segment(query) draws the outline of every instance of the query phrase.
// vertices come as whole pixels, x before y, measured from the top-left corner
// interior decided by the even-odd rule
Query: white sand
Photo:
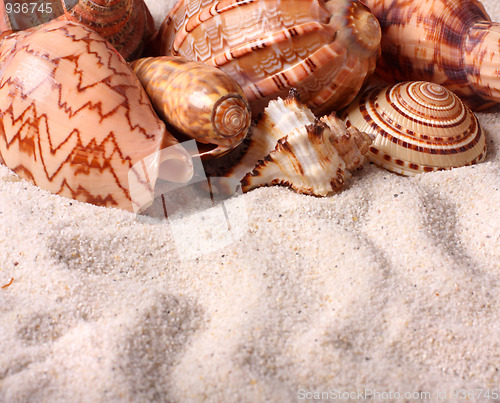
[[[16,178],[6,167],[0,167],[0,285],[13,284],[0,289],[0,402],[291,402],[313,397],[309,392],[354,393],[375,390],[379,399],[404,397],[404,393],[430,393],[431,401],[452,397],[453,389],[463,388],[478,395],[479,388],[500,393],[500,172],[500,107],[478,115],[488,137],[488,161],[477,166],[404,178],[369,165],[355,175],[349,188],[336,196],[320,199],[299,195],[279,187],[258,189],[241,197],[248,212],[248,229],[240,239],[217,251],[192,260],[181,260],[175,246],[175,238],[169,221],[139,220],[131,213],[88,205],[52,195]],[[500,2],[484,1],[493,19],[500,21]],[[159,16],[163,9],[149,0],[153,12]],[[232,225],[245,224],[243,219],[235,218]],[[494,401],[483,397],[474,401]]]

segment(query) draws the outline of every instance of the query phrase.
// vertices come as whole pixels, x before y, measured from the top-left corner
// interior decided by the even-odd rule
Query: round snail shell
[[[365,4],[370,8],[380,23],[383,33],[381,42],[382,54],[377,67],[377,72],[383,77],[391,81],[424,80],[438,83],[453,91],[470,107],[475,110],[484,109],[500,101],[500,76],[498,68],[500,64],[500,24],[492,21],[481,3],[476,0],[432,0],[418,1],[396,0],[364,0]]]
[[[132,60],[140,57],[147,42],[151,40],[155,32],[153,19],[146,5],[143,0],[56,0],[35,2],[31,0],[0,0],[0,32],[25,30],[45,23],[54,19],[78,22],[92,29],[110,42],[125,59]]]
[[[166,130],[164,123],[157,117],[142,86],[128,64],[107,41],[89,28],[73,22],[54,20],[40,27],[12,34],[0,40],[0,161],[23,178],[55,194],[98,205],[136,211],[145,204],[153,191],[157,177],[178,182],[186,182],[191,179],[193,167],[190,155]]]
[[[341,108],[353,100],[366,78],[374,71],[379,48],[381,34],[379,24],[367,7],[357,0],[265,0],[242,1],[234,0],[179,0],[163,23],[157,36],[156,51],[158,55],[183,56],[190,60],[198,60],[222,69],[241,85],[254,111],[260,113],[272,98],[286,97],[292,87],[297,89],[302,100],[318,114]]]
[[[251,112],[250,107],[241,87],[229,76],[221,70],[200,62],[189,61],[181,57],[172,57],[165,56],[139,59],[130,64],[144,87],[160,117],[173,126],[181,133],[205,145],[200,144],[199,150],[202,157],[213,157],[226,152],[240,144],[246,136],[251,123]]]
[[[383,88],[369,90],[360,96],[345,112],[346,124],[375,136],[374,140],[368,151],[368,158],[376,164],[396,173],[408,175],[469,165],[483,161],[486,154],[486,144],[484,134],[475,115],[455,94],[438,84],[426,82],[406,82]]]

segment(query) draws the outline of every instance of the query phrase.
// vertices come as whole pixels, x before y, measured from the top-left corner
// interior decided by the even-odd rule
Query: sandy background
[[[369,165],[355,175],[348,189],[336,196],[320,199],[299,195],[280,187],[258,189],[243,196],[249,221],[236,217],[232,225],[248,225],[241,238],[219,250],[186,261],[176,248],[176,236],[167,220],[139,220],[131,213],[87,205],[50,194],[18,179],[10,170],[0,165],[0,286],[0,340],[0,402],[280,402],[309,401],[312,392],[331,392],[329,397],[346,397],[338,392],[376,391],[376,397],[398,397],[397,393],[430,393],[433,401],[454,396],[453,388],[474,391],[475,400],[492,402],[494,388],[500,395],[500,172],[500,107],[478,115],[487,135],[488,155],[486,162],[476,166],[404,178]],[[485,0],[485,6],[494,20],[500,21],[500,2]],[[161,20],[168,5],[149,0],[151,11]],[[490,399],[478,397],[477,387],[490,391]]]

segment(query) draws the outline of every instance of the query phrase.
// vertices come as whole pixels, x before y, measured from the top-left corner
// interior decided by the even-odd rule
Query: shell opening
[[[251,113],[249,105],[245,98],[239,94],[232,93],[222,97],[214,106],[212,116],[213,127],[217,134],[226,138],[237,137],[244,131],[248,130],[251,120]]]

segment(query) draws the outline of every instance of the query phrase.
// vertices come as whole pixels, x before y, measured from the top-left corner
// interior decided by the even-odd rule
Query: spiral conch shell
[[[153,36],[156,32],[153,19],[146,5],[143,0],[62,0],[40,1],[36,2],[32,0],[0,0],[0,31],[15,31],[24,30],[37,26],[55,19],[77,22],[92,29],[110,42],[125,59],[130,60],[138,58],[142,54],[145,45]]]
[[[386,79],[399,81],[422,80],[441,84],[455,93],[470,107],[475,110],[484,109],[500,101],[500,23],[492,22],[482,4],[476,0],[421,0],[417,1],[399,0],[363,0],[379,20],[383,33],[381,42],[382,54],[376,70]]]
[[[245,138],[251,123],[251,112],[250,107],[241,87],[229,76],[219,69],[200,62],[189,61],[181,57],[172,57],[165,56],[145,58],[134,61],[131,65],[150,98],[159,116],[184,135],[196,140],[200,143],[198,148],[201,157],[213,157],[224,153],[238,146]]]
[[[201,61],[221,69],[235,79],[242,87],[254,111],[262,111],[269,101],[279,96],[286,97],[291,87],[297,88],[302,101],[319,114],[338,109],[352,101],[366,78],[373,72],[380,49],[380,26],[366,6],[356,0],[256,0],[248,1],[226,0],[179,0],[163,23],[157,36],[157,55],[183,56],[190,60]]]
[[[233,184],[240,180],[243,192],[262,186],[273,185],[282,185],[290,187],[300,193],[317,196],[324,196],[342,189],[351,172],[361,167],[364,161],[364,155],[372,141],[370,137],[354,128],[347,129],[344,123],[333,114],[317,119],[310,109],[300,103],[295,92],[291,91],[290,95],[285,99],[279,98],[270,102],[256,126],[252,126],[248,147],[245,153],[226,175]]]
[[[110,44],[92,30],[77,23],[54,20],[42,26],[7,36],[0,42],[0,161],[23,178],[55,194],[98,205],[136,211],[138,207],[132,198],[130,188],[133,183],[135,193],[151,194],[151,185],[161,170],[163,178],[179,182],[188,182],[193,174],[191,156],[166,130],[164,123],[157,117],[140,83],[129,66]],[[147,166],[144,170],[137,170],[133,165],[152,155]],[[161,169],[161,163],[172,166],[172,170]],[[164,154],[157,152],[166,147]],[[150,178],[145,179],[145,171]]]
[[[447,169],[469,165],[483,161],[486,155],[486,144],[484,134],[476,117],[471,111],[455,94],[438,84],[426,82],[406,82],[383,88],[372,89],[361,95],[346,111],[346,124],[376,136],[367,154],[368,158],[376,164],[394,172],[405,175],[414,175],[418,173]]]

